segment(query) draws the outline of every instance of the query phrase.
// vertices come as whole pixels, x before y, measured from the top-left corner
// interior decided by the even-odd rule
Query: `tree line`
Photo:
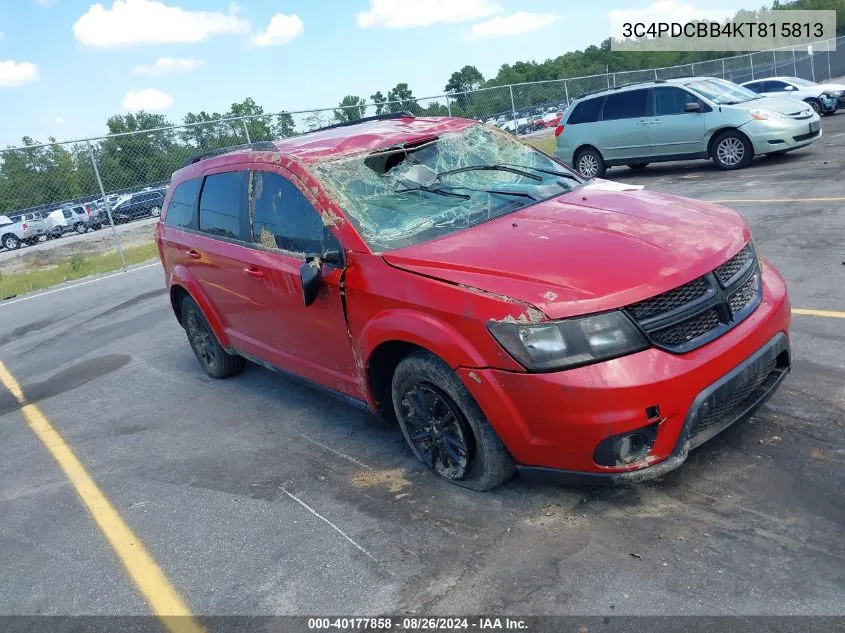
[[[721,52],[614,52],[608,39],[599,44],[542,61],[522,61],[502,65],[494,77],[486,79],[476,67],[467,65],[451,74],[444,88],[450,99],[423,102],[415,96],[408,83],[400,83],[385,92],[378,91],[366,98],[359,95],[345,95],[334,110],[311,113],[296,126],[292,115],[284,112],[243,121],[226,121],[232,118],[265,116],[265,109],[250,98],[234,103],[226,113],[189,112],[178,125],[189,126],[174,130],[160,130],[176,125],[164,115],[142,112],[110,116],[106,122],[108,137],[91,145],[106,191],[116,191],[168,180],[187,158],[199,152],[245,143],[284,137],[333,123],[350,122],[367,116],[408,110],[416,115],[437,116],[447,115],[481,118],[510,111],[512,107],[510,85],[688,64],[724,57]],[[0,153],[0,214],[99,195],[99,190],[87,143],[60,145],[51,137],[46,146]],[[564,102],[566,95],[562,82],[515,87],[513,106],[519,109]],[[773,9],[837,9],[837,34],[845,34],[845,0],[797,0],[790,3],[775,3]],[[39,145],[35,138],[23,137],[23,146]],[[752,19],[755,12],[740,12],[742,18]],[[151,130],[145,134],[125,134]]]

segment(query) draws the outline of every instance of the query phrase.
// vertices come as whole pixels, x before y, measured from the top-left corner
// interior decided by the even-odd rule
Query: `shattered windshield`
[[[363,238],[374,251],[384,251],[424,242],[512,212],[533,203],[566,193],[581,185],[583,181],[560,164],[503,132],[478,124],[461,131],[355,156],[325,161],[313,168],[332,191]]]

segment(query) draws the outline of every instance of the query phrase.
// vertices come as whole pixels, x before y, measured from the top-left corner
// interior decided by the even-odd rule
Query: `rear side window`
[[[201,194],[199,213],[199,230],[212,235],[234,239],[241,239],[240,215],[242,196],[243,172],[227,172],[207,176]]]
[[[251,233],[252,241],[263,246],[304,254],[321,253],[327,239],[332,241],[331,249],[340,247],[324,226],[320,215],[298,188],[291,182],[279,174],[267,172],[252,172],[252,183],[253,199],[249,202],[253,205]]]
[[[72,211],[68,209],[65,209],[61,211],[63,215],[66,219],[70,219],[72,216]]]
[[[194,213],[202,179],[197,178],[180,183],[175,190],[171,199],[165,218],[165,225],[175,227],[195,229],[196,227]]]
[[[753,82],[748,84],[744,84],[743,88],[744,87],[756,93],[763,92],[763,82]]]
[[[648,90],[633,90],[607,95],[603,111],[603,120],[614,120],[641,117],[646,116],[648,111]]]
[[[567,124],[588,123],[597,121],[604,97],[589,99],[581,102],[576,105],[572,113],[567,120]]]
[[[770,80],[765,82],[765,88],[764,92],[782,92],[786,91],[787,85],[785,82],[776,80]]]

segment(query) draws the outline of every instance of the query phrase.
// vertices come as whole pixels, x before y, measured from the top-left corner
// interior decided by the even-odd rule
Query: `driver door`
[[[281,168],[268,172],[266,164],[251,165],[248,203],[249,223],[248,248],[243,249],[243,285],[240,291],[252,299],[244,318],[249,321],[249,329],[273,365],[359,399],[364,397],[356,378],[356,368],[346,322],[340,285],[343,272],[343,266],[323,263],[321,286],[316,301],[308,307],[304,304],[300,272],[307,254],[321,254],[328,250],[344,252],[338,240],[324,225],[320,215],[301,191],[295,176]]]

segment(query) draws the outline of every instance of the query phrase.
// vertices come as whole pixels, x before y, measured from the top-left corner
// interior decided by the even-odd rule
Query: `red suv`
[[[782,276],[755,251],[747,223],[733,211],[707,203],[642,191],[616,191],[604,181],[585,181],[561,163],[497,129],[458,118],[418,118],[402,113],[335,126],[292,138],[194,158],[174,175],[155,234],[174,311],[206,373],[221,379],[240,371],[248,360],[298,376],[364,404],[384,418],[396,419],[414,454],[441,478],[474,489],[488,489],[508,479],[516,467],[525,475],[581,481],[618,482],[651,478],[681,465],[690,450],[749,414],[774,392],[790,368],[788,296]]]

